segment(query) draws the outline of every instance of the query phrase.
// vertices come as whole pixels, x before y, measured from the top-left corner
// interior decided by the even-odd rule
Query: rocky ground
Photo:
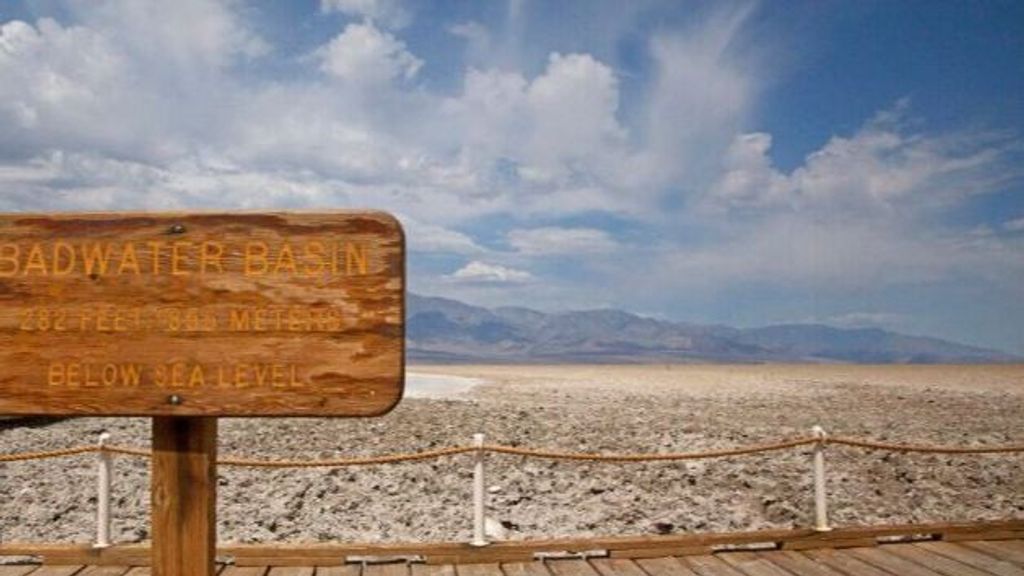
[[[367,420],[277,419],[221,419],[221,454],[271,458],[308,458],[415,451],[469,442],[474,431],[486,433],[489,442],[566,450],[638,452],[692,451],[762,442],[805,434],[817,423],[832,433],[904,442],[930,442],[954,445],[1024,443],[1024,367],[860,370],[847,367],[604,367],[600,368],[532,367],[434,367],[430,371],[483,378],[489,382],[456,399],[408,398],[387,417]],[[748,457],[680,463],[624,464],[558,462],[492,455],[488,462],[489,515],[515,538],[751,529],[810,525],[813,518],[810,451],[797,449]],[[470,536],[471,458],[459,456],[421,463],[337,469],[220,469],[218,513],[221,542],[467,540]],[[945,456],[892,454],[832,447],[827,455],[832,519],[837,524],[1024,518],[1024,455]],[[0,464],[0,540],[90,541],[95,531],[95,464],[93,455],[55,460]],[[94,442],[101,432],[110,431],[116,444],[147,446],[149,420],[83,418],[0,427],[0,453],[49,449]],[[119,542],[148,538],[148,473],[145,459],[117,458],[114,535]]]

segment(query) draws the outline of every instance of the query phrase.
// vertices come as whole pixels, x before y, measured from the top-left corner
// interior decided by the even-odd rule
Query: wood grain
[[[216,552],[216,524],[215,520],[217,419],[212,417],[157,417],[153,419],[152,500],[152,576],[213,576]]]
[[[0,414],[183,416],[368,416],[386,413],[401,399],[404,374],[404,236],[398,221],[386,214],[375,212],[332,212],[324,213],[0,215]]]

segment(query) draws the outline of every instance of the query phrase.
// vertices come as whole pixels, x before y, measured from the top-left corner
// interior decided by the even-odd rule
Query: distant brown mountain
[[[449,299],[409,294],[407,317],[407,352],[410,360],[447,363],[482,362],[582,363],[725,362],[968,363],[1002,363],[1023,361],[1021,357],[994,350],[964,345],[940,339],[906,335],[879,329],[847,329],[815,324],[790,324],[751,329],[661,321],[611,309],[546,313],[526,308],[510,307],[487,309]]]

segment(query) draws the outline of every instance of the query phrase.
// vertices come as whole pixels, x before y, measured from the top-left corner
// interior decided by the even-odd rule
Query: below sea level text
[[[300,377],[298,366],[286,363],[243,363],[209,366],[194,363],[178,362],[149,365],[137,363],[116,363],[52,362],[47,369],[47,382],[49,386],[75,388],[101,388],[155,386],[159,388],[301,388],[307,385]]]

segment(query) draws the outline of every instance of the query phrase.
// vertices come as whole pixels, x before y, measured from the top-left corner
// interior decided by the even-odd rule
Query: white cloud
[[[729,209],[772,208],[840,213],[845,217],[865,213],[890,213],[897,207],[916,210],[945,208],[975,194],[993,191],[1020,173],[1008,161],[1015,145],[1003,138],[989,134],[953,133],[934,136],[909,132],[902,124],[907,104],[902,102],[891,109],[883,111],[852,136],[834,136],[820,149],[808,155],[803,165],[786,175],[774,168],[769,157],[771,135],[759,133],[737,135],[724,158],[724,171],[705,199],[712,206]]]
[[[469,236],[460,232],[436,225],[426,223],[407,217],[401,218],[406,231],[408,250],[412,252],[433,253],[468,254],[474,254],[485,252],[484,248],[479,245]]]
[[[752,130],[751,114],[763,79],[743,46],[749,9],[717,9],[688,29],[657,33],[647,45],[654,75],[634,79],[592,53],[550,53],[535,45],[530,59],[500,59],[502,34],[471,22],[449,30],[467,39],[471,55],[458,87],[422,78],[424,63],[404,42],[384,3],[324,2],[323,9],[357,17],[310,57],[288,61],[260,38],[239,2],[188,0],[153,5],[107,0],[71,3],[63,20],[0,23],[0,206],[5,210],[377,207],[401,214],[408,227],[411,252],[458,255],[476,260],[453,274],[431,271],[428,285],[461,294],[552,303],[605,302],[654,310],[657,294],[675,302],[690,290],[717,293],[735,286],[772,286],[788,294],[871,293],[893,287],[991,283],[1017,295],[1024,284],[1024,223],[1017,217],[980,234],[961,230],[944,217],[978,194],[1020,185],[1019,136],[963,132],[927,133],[907,120],[908,103],[883,112],[851,133],[837,134],[793,169],[781,170],[771,162],[773,135]],[[612,212],[640,228],[649,244],[620,244],[607,232],[589,228],[531,228],[531,218],[563,223],[568,214]],[[552,273],[535,283],[527,270],[530,259],[560,252],[585,255],[585,281]],[[487,238],[505,239],[513,251],[499,254],[481,246],[479,237],[462,232],[496,221]],[[261,54],[297,68],[294,74],[262,76]]]
[[[400,0],[321,0],[321,10],[325,12],[339,12],[349,16],[362,17],[376,22],[386,27],[393,28],[403,28],[411,22],[412,15]]]
[[[751,133],[737,136],[727,150],[723,160],[725,170],[712,190],[714,200],[732,207],[749,207],[758,208],[784,202],[790,187],[785,177],[772,166],[768,153],[771,146],[772,138],[770,134],[760,133]]]
[[[485,284],[522,284],[532,280],[533,276],[528,272],[494,264],[490,264],[479,261],[471,261],[448,277],[452,281],[462,283]]]
[[[345,27],[344,31],[315,52],[321,59],[321,70],[342,81],[356,85],[381,86],[396,80],[408,81],[413,79],[423,64],[421,60],[408,51],[404,43],[389,33],[379,30],[371,21],[360,24],[350,24]]]
[[[598,229],[584,228],[571,228],[546,227],[540,228],[511,230],[507,235],[508,243],[517,251],[525,255],[585,255],[611,252],[618,248],[618,244],[607,232]]]
[[[546,72],[532,82],[526,92],[526,101],[532,115],[533,131],[528,146],[528,158],[531,164],[542,168],[552,168],[555,162],[570,163],[596,159],[604,151],[619,144],[625,133],[615,118],[618,107],[618,83],[610,67],[585,54],[563,55],[554,53],[550,55]]]
[[[669,187],[682,190],[684,194],[704,189],[718,172],[718,161],[734,136],[746,123],[755,99],[759,84],[750,64],[736,53],[744,26],[754,7],[753,3],[734,8],[722,8],[683,33],[655,35],[650,42],[650,51],[656,67],[653,86],[647,94],[644,134],[645,147],[640,152],[635,170],[644,178],[644,185],[654,189]],[[771,46],[759,46],[762,53],[771,53]]]
[[[1024,231],[1024,217],[1015,219],[1004,222],[1002,226],[1005,230],[1013,232],[1017,232]]]

